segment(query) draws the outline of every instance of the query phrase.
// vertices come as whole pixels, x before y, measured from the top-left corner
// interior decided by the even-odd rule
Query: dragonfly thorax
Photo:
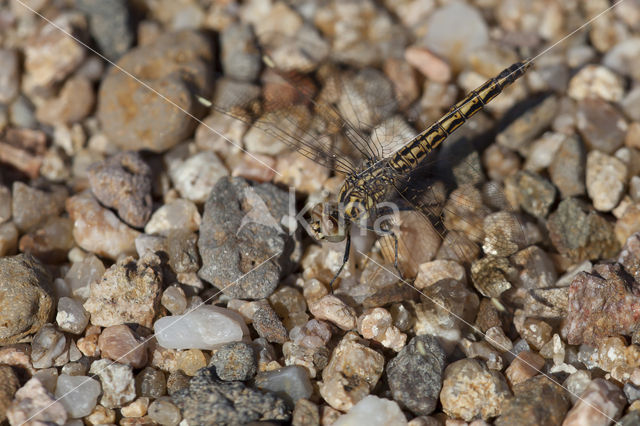
[[[372,217],[378,203],[384,200],[393,180],[387,169],[383,164],[379,163],[362,171],[349,175],[345,180],[338,197],[338,202],[327,202],[316,205],[312,210],[310,226],[315,238],[336,242],[344,240],[352,223],[363,225]]]

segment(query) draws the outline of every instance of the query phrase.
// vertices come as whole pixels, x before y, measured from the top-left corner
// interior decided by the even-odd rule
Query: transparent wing
[[[393,221],[394,232],[398,232],[398,257],[400,268],[406,278],[414,278],[420,264],[437,258],[454,260],[468,265],[482,254],[500,257],[510,256],[527,245],[524,228],[514,208],[509,204],[500,185],[495,182],[487,182],[482,171],[477,151],[462,138],[457,141],[467,148],[438,151],[436,158],[417,169],[397,185],[391,200],[398,205],[400,212]],[[395,247],[392,237],[386,236],[380,240],[383,256],[392,263],[395,257]]]
[[[251,145],[250,139],[256,144],[281,144],[332,170],[348,173],[355,169],[354,157],[349,145],[344,142],[344,138],[337,129],[332,128],[329,122],[313,111],[310,97],[313,92],[313,86],[310,80],[303,81],[301,78],[296,86],[274,73],[265,75],[262,88],[245,83],[234,82],[227,79],[218,80],[211,103],[211,108],[219,112],[245,122],[251,126],[245,137],[245,145]],[[253,136],[254,128],[271,137],[268,142]],[[277,152],[278,148],[271,146],[269,152]],[[310,87],[300,89],[303,83],[307,83]],[[251,152],[254,146],[246,146]]]

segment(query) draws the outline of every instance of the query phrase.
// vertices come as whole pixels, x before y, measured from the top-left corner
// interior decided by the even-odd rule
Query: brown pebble
[[[534,352],[528,351],[521,351],[505,371],[506,378],[512,388],[516,385],[521,383],[540,373],[540,369],[544,366],[545,361],[543,357]]]
[[[147,361],[147,345],[145,339],[135,333],[131,328],[124,324],[107,327],[103,330],[98,340],[98,347],[101,352],[103,358],[108,358],[122,364],[127,364],[134,368],[140,368],[146,365]]]

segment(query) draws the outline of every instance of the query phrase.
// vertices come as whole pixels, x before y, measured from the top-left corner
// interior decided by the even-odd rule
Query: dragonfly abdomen
[[[389,160],[389,164],[397,173],[407,173],[414,169],[426,158],[428,154],[446,139],[452,133],[465,122],[479,111],[502,91],[506,87],[523,75],[530,66],[530,61],[522,61],[514,64],[504,70],[497,76],[488,80],[479,87],[472,91],[463,99],[453,106],[446,114],[427,129],[418,135],[406,145],[393,154]]]

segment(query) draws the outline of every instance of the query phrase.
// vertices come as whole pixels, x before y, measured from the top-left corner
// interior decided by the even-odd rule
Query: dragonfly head
[[[334,202],[325,202],[327,203],[317,204],[311,211],[310,227],[314,238],[321,240],[326,240],[332,242],[339,242],[345,239],[349,231],[348,226],[349,221],[345,221],[344,215],[340,212],[339,204]]]

